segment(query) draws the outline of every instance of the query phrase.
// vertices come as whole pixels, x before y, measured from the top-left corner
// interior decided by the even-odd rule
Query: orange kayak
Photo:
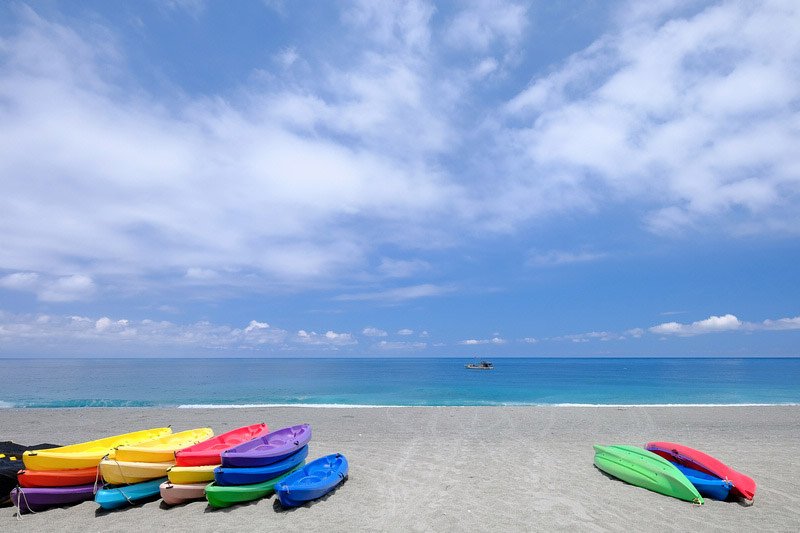
[[[102,485],[102,477],[99,477],[97,467],[87,467],[89,468],[62,470],[41,471],[31,470],[22,470],[17,474],[17,479],[20,486],[26,488],[34,488],[55,487],[72,486],[92,484],[97,481]]]

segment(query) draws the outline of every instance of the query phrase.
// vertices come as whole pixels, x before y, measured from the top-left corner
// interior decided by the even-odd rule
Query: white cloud
[[[411,335],[415,332],[413,330],[409,329],[405,328],[407,329],[402,329],[397,331],[397,334],[399,335],[408,336],[406,335]]]
[[[528,126],[514,131],[512,143],[526,147],[530,181],[522,181],[522,187],[545,185],[562,179],[561,190],[572,184],[585,194],[590,206],[634,199],[649,201],[653,207],[645,220],[653,232],[668,233],[711,226],[733,233],[780,231],[797,232],[797,202],[800,192],[796,170],[800,165],[800,133],[794,126],[798,112],[792,104],[800,97],[796,74],[800,68],[800,35],[791,29],[800,24],[800,6],[791,2],[716,2],[702,9],[666,10],[630,14],[617,35],[609,33],[547,76],[533,80],[531,85],[508,103],[509,117],[527,117]],[[541,174],[553,176],[542,184]]]
[[[48,302],[65,302],[89,299],[93,296],[97,288],[92,278],[84,275],[75,275],[58,277],[54,278],[41,276],[35,273],[24,272],[7,275],[0,279],[0,287],[8,289],[36,293],[38,300]]]
[[[408,277],[430,269],[429,263],[421,260],[398,260],[385,257],[381,259],[381,263],[379,267],[379,271],[386,276],[394,278],[399,278]]]
[[[388,335],[386,331],[382,330],[372,327],[367,327],[362,330],[362,334],[367,336],[376,337],[382,337]]]
[[[433,270],[429,262],[413,259],[417,250],[444,250],[491,231],[518,233],[530,221],[575,210],[595,213],[624,201],[652,231],[673,236],[693,227],[723,233],[797,234],[800,192],[798,111],[800,59],[800,7],[792,2],[659,3],[655,9],[626,3],[622,22],[582,51],[552,65],[507,102],[497,100],[509,87],[487,94],[485,85],[510,69],[510,57],[539,44],[529,32],[530,14],[524,2],[467,1],[446,12],[427,2],[378,3],[362,0],[345,8],[340,19],[327,22],[343,47],[285,46],[265,51],[276,72],[252,70],[255,80],[234,80],[216,94],[194,96],[173,79],[174,87],[152,92],[137,82],[123,39],[114,27],[82,26],[65,15],[48,21],[22,5],[12,35],[4,30],[0,52],[0,171],[3,178],[0,213],[1,287],[35,292],[43,302],[88,299],[110,286],[160,287],[174,282],[256,288],[381,277],[407,278]],[[409,287],[343,296],[339,300],[404,301],[456,290],[414,280]],[[543,266],[601,259],[595,251],[532,252],[530,263]],[[168,6],[201,13],[203,1],[174,0]],[[286,3],[266,2],[282,14],[291,9]]]
[[[412,342],[390,341],[381,341],[374,346],[383,350],[419,350],[423,349],[427,347],[427,343],[423,342]]]
[[[288,68],[292,66],[299,59],[299,55],[295,47],[290,47],[282,50],[276,57],[276,61],[284,68]]]
[[[250,324],[244,329],[245,333],[249,333],[255,331],[263,329],[267,329],[270,327],[268,323],[259,322],[255,320],[251,320]]]
[[[600,332],[593,331],[588,333],[566,335],[549,339],[549,340],[560,341],[570,341],[574,343],[585,343],[594,340],[606,341],[617,340],[623,340],[624,337],[612,332],[608,332],[604,331]]]
[[[608,254],[591,252],[575,252],[555,250],[544,252],[530,251],[526,264],[533,266],[559,266],[557,265],[594,261],[605,258]]]
[[[792,318],[784,318],[776,320],[765,320],[755,328],[766,330],[791,330],[800,329],[800,317],[796,317]]]
[[[490,339],[471,339],[459,341],[458,344],[463,345],[472,345],[495,344],[506,344],[507,341],[498,337],[494,337]]]
[[[62,277],[43,285],[37,292],[38,298],[43,301],[50,302],[64,302],[88,299],[94,294],[96,287],[91,277],[80,275],[74,275],[72,276]]]
[[[352,294],[340,295],[335,299],[344,301],[373,300],[395,302],[426,297],[439,296],[453,291],[454,289],[450,287],[444,287],[431,284],[418,285],[393,289],[371,293]]]
[[[670,322],[649,328],[649,331],[656,334],[671,334],[683,336],[691,336],[701,334],[737,330],[741,329],[744,325],[737,317],[731,314],[727,314],[723,316],[712,316],[707,319],[695,322],[691,324],[687,325],[674,322]]]
[[[721,316],[712,316],[706,319],[688,324],[673,322],[665,323],[649,328],[650,332],[657,334],[688,336],[731,331],[764,331],[793,330],[800,329],[800,317],[784,318],[775,320],[767,319],[762,322],[748,322],[742,321],[732,314],[728,314]]]
[[[8,289],[26,291],[34,291],[39,285],[39,276],[35,273],[23,273],[22,272],[8,275],[0,278],[0,286]]]
[[[526,8],[522,3],[506,1],[494,1],[474,0],[466,3],[464,8],[453,18],[446,33],[445,38],[449,45],[455,48],[467,48],[482,51],[487,50],[498,41],[506,43],[515,44],[520,41],[527,23]]]
[[[319,334],[315,332],[307,332],[304,330],[299,330],[294,340],[297,342],[304,344],[338,346],[357,344],[358,342],[350,333],[336,333],[332,331],[328,331],[324,334]]]

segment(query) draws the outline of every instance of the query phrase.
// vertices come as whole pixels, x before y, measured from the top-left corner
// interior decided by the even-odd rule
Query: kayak
[[[231,486],[222,486],[215,483],[208,484],[205,489],[206,498],[210,506],[219,508],[228,507],[234,504],[255,500],[268,496],[274,491],[275,484],[285,477],[291,474],[291,471],[273,479],[260,483],[255,484]],[[302,463],[294,469],[299,469],[305,463]]]
[[[11,497],[13,504],[19,508],[20,512],[38,512],[54,506],[64,505],[77,503],[93,499],[95,487],[93,483],[79,486],[65,487],[50,487],[28,488],[17,487],[11,491]]]
[[[33,470],[20,470],[17,476],[18,482],[21,487],[33,488],[36,487],[59,487],[83,485],[102,481],[97,467],[82,468],[84,469],[52,470],[39,471]]]
[[[704,472],[675,463],[673,463],[687,478],[702,496],[711,498],[722,501],[726,500],[733,486],[732,482],[725,480]]]
[[[176,452],[175,457],[178,466],[182,467],[189,466],[216,465],[222,464],[220,455],[223,451],[258,437],[268,434],[269,430],[267,424],[262,423],[238,428],[214,437]]]
[[[180,484],[209,483],[215,480],[215,469],[221,465],[189,466],[184,467],[178,466],[173,466],[167,470],[167,475],[171,483],[176,484]]]
[[[307,444],[311,438],[311,428],[306,424],[284,428],[238,445],[222,452],[221,461],[223,467],[250,467],[263,466],[277,462],[291,455]]]
[[[219,467],[214,470],[214,481],[219,485],[229,486],[232,485],[243,485],[259,483],[272,479],[293,469],[306,459],[308,452],[308,445],[302,447],[299,451],[282,460],[272,464],[260,467]]]
[[[114,509],[134,504],[134,502],[154,497],[160,494],[160,484],[167,479],[163,478],[119,487],[108,486],[98,491],[94,498],[96,503],[105,509]]]
[[[338,453],[321,457],[305,465],[276,484],[274,489],[283,507],[297,507],[309,501],[317,499],[329,493],[338,485],[348,478],[349,465],[344,455]]]
[[[99,466],[104,482],[116,485],[129,485],[167,476],[167,470],[174,465],[174,461],[170,462],[162,462],[156,463],[132,461],[119,461],[115,459],[103,459]]]
[[[160,494],[164,502],[169,505],[174,505],[193,500],[205,499],[205,488],[209,483],[179,484],[174,484],[168,481],[159,484]]]
[[[120,461],[160,462],[175,461],[175,452],[211,438],[214,432],[209,428],[200,428],[181,432],[133,445],[120,446],[116,450],[115,458]]]
[[[671,461],[712,475],[724,480],[729,480],[733,485],[731,493],[741,496],[749,500],[753,500],[756,489],[756,482],[751,478],[737,471],[711,456],[687,446],[666,442],[651,442],[646,445],[647,449]]]
[[[23,456],[23,461],[26,469],[39,471],[50,470],[79,469],[97,466],[102,458],[113,453],[115,447],[126,445],[133,445],[170,434],[172,429],[166,427],[128,433],[77,444],[66,446],[33,451],[26,451]]]
[[[665,459],[649,451],[637,447],[624,445],[604,446],[594,445],[595,453],[594,464],[601,470],[617,478],[636,486],[680,499],[702,504],[703,499],[697,490],[686,477],[671,463]]]

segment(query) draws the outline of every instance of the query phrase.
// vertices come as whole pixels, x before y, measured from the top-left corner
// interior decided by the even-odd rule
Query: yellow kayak
[[[133,484],[158,478],[165,477],[167,470],[175,464],[174,461],[166,462],[157,462],[119,461],[115,459],[104,459],[100,462],[99,466],[102,477],[105,482],[116,485],[125,484]]]
[[[114,448],[124,445],[135,445],[142,442],[162,437],[171,433],[171,428],[165,427],[134,432],[67,446],[25,452],[22,459],[27,470],[45,471],[88,468],[97,466],[102,458],[113,452]]]
[[[175,451],[185,448],[213,437],[213,431],[209,428],[199,428],[180,432],[137,444],[121,446],[116,449],[115,457],[118,461],[163,462],[175,461]]]
[[[176,485],[213,482],[215,478],[214,470],[222,465],[219,464],[215,465],[189,466],[184,467],[174,466],[167,471],[167,475],[171,483]]]

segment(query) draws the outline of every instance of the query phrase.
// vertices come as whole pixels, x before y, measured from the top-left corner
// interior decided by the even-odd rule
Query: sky
[[[0,3],[0,357],[488,357],[612,356],[739,357],[800,356],[800,5],[796,0],[693,1],[353,1],[297,2],[270,0],[12,1]]]

